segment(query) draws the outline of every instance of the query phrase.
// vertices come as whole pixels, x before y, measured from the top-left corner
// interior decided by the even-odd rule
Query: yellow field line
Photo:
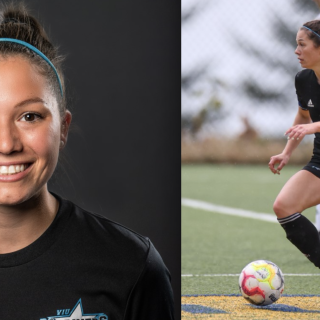
[[[185,277],[230,277],[238,277],[241,275],[239,274],[183,274],[180,276]],[[290,276],[303,277],[320,276],[320,272],[319,274],[298,274],[286,273],[288,274],[284,274],[284,276]]]

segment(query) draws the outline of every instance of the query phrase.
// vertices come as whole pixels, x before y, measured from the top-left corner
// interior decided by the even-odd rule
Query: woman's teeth
[[[0,175],[9,175],[18,173],[23,171],[29,166],[26,164],[22,164],[20,165],[16,165],[4,166],[0,166]]]

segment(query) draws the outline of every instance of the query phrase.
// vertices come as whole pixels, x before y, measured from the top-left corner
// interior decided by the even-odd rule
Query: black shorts
[[[320,164],[318,163],[317,163],[310,161],[307,165],[302,168],[302,170],[306,170],[310,172],[319,178],[320,178]]]

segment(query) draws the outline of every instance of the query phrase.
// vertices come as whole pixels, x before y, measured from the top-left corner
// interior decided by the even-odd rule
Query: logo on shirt
[[[57,315],[55,316],[51,316],[44,318],[39,319],[41,320],[108,320],[108,316],[103,313],[85,314],[83,313],[83,309],[81,299],[79,299],[79,300],[73,309],[70,312],[70,309],[61,309],[57,310]]]
[[[307,105],[309,106],[307,107],[314,107],[314,106],[311,99],[309,100]]]

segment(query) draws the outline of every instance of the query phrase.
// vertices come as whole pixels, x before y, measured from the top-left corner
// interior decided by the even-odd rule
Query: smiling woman
[[[44,76],[40,75],[25,57],[18,55],[0,58],[0,108],[1,112],[0,123],[0,186],[1,190],[0,197],[0,205],[16,205],[30,201],[37,195],[38,200],[45,203],[44,199],[48,197],[54,201],[54,197],[48,195],[46,183],[53,173],[56,166],[60,147],[66,143],[68,129],[71,119],[70,111],[66,111],[61,121],[57,100],[54,93],[47,84]],[[7,247],[6,242],[0,242],[0,252],[9,251],[16,248]],[[14,170],[19,166],[25,170]],[[55,213],[51,211],[51,220]],[[50,223],[50,219],[45,223]],[[41,230],[43,226],[38,226]]]
[[[0,319],[67,319],[71,318],[84,319],[173,319],[173,302],[170,275],[160,256],[149,239],[105,218],[86,211],[59,196],[48,191],[47,184],[57,165],[60,150],[66,145],[72,114],[66,109],[64,80],[61,70],[61,60],[39,23],[21,6],[4,8],[0,20],[0,272],[2,279],[0,297]]]

